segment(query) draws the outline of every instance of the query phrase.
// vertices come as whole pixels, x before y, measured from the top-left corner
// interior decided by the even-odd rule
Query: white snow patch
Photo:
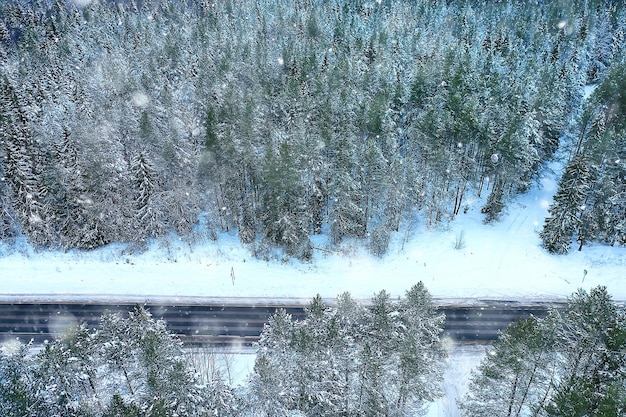
[[[11,338],[4,341],[0,346],[0,352],[5,356],[9,357],[17,354],[22,350],[23,344],[19,340],[15,338]]]
[[[583,100],[587,100],[592,94],[597,87],[597,84],[593,84],[589,85],[586,85],[583,90]]]
[[[443,381],[441,386],[444,396],[438,399],[430,405],[426,417],[455,417],[460,416],[460,412],[457,403],[467,393],[472,370],[476,368],[484,357],[488,346],[480,345],[458,345],[452,347],[449,351],[449,355]]]
[[[143,108],[144,108],[148,106],[150,102],[150,100],[147,94],[141,91],[134,91],[131,97],[132,104],[138,107]]]

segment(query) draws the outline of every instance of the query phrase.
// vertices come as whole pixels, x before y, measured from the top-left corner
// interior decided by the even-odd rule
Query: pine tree
[[[4,177],[12,193],[14,209],[23,231],[31,242],[37,246],[47,246],[54,241],[54,232],[51,228],[53,216],[47,203],[47,188],[41,183],[37,166],[40,162],[40,149],[28,130],[28,120],[24,106],[20,103],[19,99],[7,75],[1,80],[0,93],[0,109],[2,113],[0,120],[0,135],[4,158],[3,165]]]
[[[258,416],[286,416],[295,406],[297,392],[295,388],[292,374],[298,365],[296,356],[291,348],[293,333],[293,325],[291,317],[284,309],[279,309],[271,316],[262,333],[258,343],[257,356],[255,361],[254,374],[249,384],[252,396],[247,405]]]
[[[210,383],[201,393],[203,406],[199,409],[204,412],[208,412],[217,417],[231,417],[238,416],[244,408],[241,399],[235,394],[234,390],[230,387],[221,379],[217,378]]]
[[[113,396],[110,402],[107,406],[102,415],[102,417],[143,417],[146,413],[142,410],[140,406],[134,403],[125,403],[121,396],[117,393],[113,395]]]
[[[135,219],[138,239],[143,239],[148,236],[162,234],[164,225],[160,222],[157,206],[152,198],[156,191],[157,187],[157,181],[155,169],[144,153],[139,153],[132,161],[131,167],[137,192],[135,200]]]
[[[334,243],[338,243],[345,237],[356,237],[361,238],[365,236],[367,227],[367,221],[365,211],[362,206],[365,197],[360,183],[356,177],[355,163],[350,149],[351,145],[347,140],[342,138],[338,141],[330,187],[330,193],[331,203],[329,207],[331,226],[331,237]]]
[[[581,212],[581,225],[578,238],[580,250],[587,241],[596,241],[613,244],[624,240],[624,194],[624,170],[622,162],[624,158],[623,135],[626,126],[623,121],[626,102],[623,90],[626,85],[623,80],[626,67],[623,63],[616,63],[609,71],[606,77],[587,102],[585,116],[589,114],[594,116],[583,117],[579,122],[582,132],[578,147],[586,151],[589,168],[593,171],[595,181],[590,184],[584,203],[585,210]],[[593,121],[590,128],[585,129],[587,121],[590,117]]]
[[[92,349],[93,336],[85,324],[71,326],[66,333],[52,343],[46,345],[44,349],[39,353],[37,362],[39,366],[35,370],[38,385],[37,389],[43,398],[47,412],[51,415],[59,414],[78,415],[82,413],[92,413],[101,405],[96,386],[97,381],[95,360]]]
[[[132,413],[137,408],[143,411],[141,415],[167,415],[186,414],[193,415],[203,409],[204,395],[197,384],[189,365],[185,360],[181,342],[168,331],[163,321],[153,319],[150,313],[141,307],[135,307],[125,319],[118,314],[108,312],[102,316],[100,328],[92,337],[92,356],[97,359],[95,370],[99,376],[97,387],[98,397],[102,399],[102,408],[107,408],[109,413],[120,412]]]
[[[84,179],[84,169],[81,162],[78,148],[69,129],[64,128],[62,142],[53,146],[51,157],[51,163],[45,175],[50,186],[51,203],[56,211],[56,226],[62,246],[66,249],[73,248],[92,249],[108,243],[102,222],[99,217],[99,207],[93,199],[92,191],[87,190]]]
[[[559,346],[562,356],[562,374],[551,401],[547,408],[549,417],[580,416],[595,416],[618,415],[624,411],[624,394],[626,394],[625,376],[626,368],[626,313],[615,306],[605,287],[597,287],[588,292],[580,290],[571,296],[558,333]]]
[[[580,290],[571,296],[563,312],[553,311],[544,319],[532,318],[512,324],[500,337],[472,377],[468,393],[460,404],[463,414],[467,416],[545,416],[554,417],[577,416],[616,416],[624,412],[624,395],[626,388],[624,384],[626,331],[626,316],[624,310],[613,303],[605,287],[597,287],[588,292]]]
[[[439,395],[438,383],[442,375],[442,360],[446,357],[439,339],[444,317],[436,312],[429,294],[421,283],[407,292],[407,298],[398,304],[392,303],[387,293],[382,292],[374,297],[371,311],[359,305],[346,293],[339,297],[336,309],[325,306],[320,297],[316,297],[306,310],[306,318],[295,322],[283,311],[276,312],[263,332],[257,350],[257,360],[251,388],[255,400],[248,407],[261,407],[266,414],[286,415],[290,410],[297,410],[307,415],[410,415],[423,407]]]
[[[485,204],[481,209],[481,213],[485,214],[484,222],[489,223],[495,221],[497,221],[500,217],[505,205],[503,200],[504,198],[504,185],[500,179],[497,177],[493,184],[492,189],[489,195]]]
[[[17,234],[17,224],[11,203],[11,198],[2,169],[2,164],[0,159],[0,241],[11,243],[13,239]]]
[[[545,415],[544,407],[556,383],[554,374],[558,367],[555,334],[555,323],[553,319],[542,320],[532,317],[525,320],[519,320],[511,325],[499,336],[497,341],[472,376],[468,393],[459,404],[463,415],[475,417],[486,416],[508,416]]]
[[[596,10],[596,14],[593,18],[594,28],[587,40],[587,73],[586,84],[592,84],[598,81],[607,70],[613,59],[613,33],[614,31],[611,14],[611,6],[605,6]]]
[[[399,308],[401,315],[402,328],[406,333],[403,341],[399,345],[399,369],[400,377],[398,382],[397,405],[399,409],[422,408],[443,394],[439,390],[439,384],[442,380],[443,370],[443,361],[447,358],[447,354],[441,343],[441,335],[446,317],[437,311],[430,294],[421,281],[406,292],[405,296],[400,302]]]
[[[302,259],[310,259],[311,253],[309,238],[309,225],[306,213],[307,205],[304,199],[304,191],[300,177],[300,172],[297,166],[298,162],[290,144],[284,142],[280,147],[278,156],[268,154],[264,174],[266,187],[262,192],[260,213],[265,229],[265,233],[270,242],[283,246],[289,256],[296,256]]]

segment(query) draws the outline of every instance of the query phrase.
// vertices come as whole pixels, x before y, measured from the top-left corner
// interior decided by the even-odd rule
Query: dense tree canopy
[[[431,225],[452,218],[466,207],[468,195],[486,196],[485,221],[496,221],[511,197],[528,189],[557,149],[581,102],[582,86],[613,74],[590,111],[605,103],[606,133],[601,134],[608,150],[623,138],[618,121],[620,97],[607,97],[609,86],[619,88],[619,70],[610,69],[623,58],[625,10],[619,2],[551,2],[325,1],[213,0],[85,1],[42,0],[27,2],[2,2],[0,15],[0,239],[23,233],[36,247],[93,248],[116,240],[144,245],[145,239],[173,231],[186,236],[201,222],[208,237],[222,230],[236,230],[243,242],[252,244],[257,255],[266,256],[269,247],[282,247],[288,255],[308,259],[312,253],[310,235],[324,232],[335,245],[347,238],[365,239],[373,254],[384,255],[391,235],[418,215]],[[606,166],[593,196],[594,231],[583,233],[584,239],[623,240],[623,180],[617,166]],[[616,226],[603,216],[607,210],[622,221]]]
[[[122,416],[151,417],[197,416],[210,415],[236,416],[237,405],[232,391],[219,380],[204,385],[200,384],[178,338],[169,332],[162,320],[155,320],[143,307],[137,307],[125,317],[111,312],[103,314],[98,329],[89,329],[85,323],[71,326],[57,339],[36,350],[15,340],[0,346],[0,409],[5,416],[118,417]]]
[[[249,387],[251,416],[302,415],[315,416],[414,416],[440,395],[439,383],[443,374],[443,361],[447,356],[440,338],[445,316],[437,312],[430,295],[421,282],[408,290],[404,298],[395,303],[384,290],[372,298],[370,308],[359,305],[346,293],[338,298],[336,308],[327,307],[318,295],[306,310],[306,319],[296,322],[283,310],[279,310],[269,321],[258,344],[255,371]]]
[[[626,122],[626,60],[613,65],[603,82],[596,89],[586,105],[584,111],[580,116],[578,137],[562,178],[541,235],[545,246],[549,251],[557,253],[567,253],[574,238],[578,241],[580,251],[586,242],[595,241],[610,244],[626,244]]]

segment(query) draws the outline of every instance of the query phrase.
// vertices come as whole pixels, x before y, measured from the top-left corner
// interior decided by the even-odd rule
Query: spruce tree
[[[554,200],[548,211],[550,215],[545,221],[544,226],[540,234],[544,247],[551,253],[563,254],[569,251],[574,234],[578,231],[581,225],[580,220],[580,212],[586,208],[582,206],[594,177],[585,154],[581,153],[575,156],[568,165],[559,183],[558,192],[554,195]]]
[[[281,143],[278,155],[274,156],[270,150],[268,155],[264,173],[266,187],[262,192],[260,215],[264,225],[266,235],[270,242],[284,247],[287,254],[305,259],[310,259],[309,224],[306,214],[307,205],[304,199],[304,192],[298,167],[298,159],[289,143]]]
[[[160,235],[163,231],[164,226],[160,223],[158,208],[152,198],[156,191],[157,187],[157,181],[155,169],[144,153],[140,153],[132,159],[131,168],[134,178],[136,192],[135,203],[135,222],[134,226],[137,232],[137,239],[142,240],[149,236],[156,235]]]
[[[48,189],[42,182],[40,176],[40,166],[42,162],[41,148],[29,132],[29,122],[27,111],[21,102],[10,80],[6,76],[1,80],[0,95],[0,109],[3,115],[0,121],[0,134],[4,157],[3,165],[4,177],[10,188],[15,211],[23,232],[27,235],[31,242],[37,246],[45,247],[53,243],[54,239],[53,221],[54,217],[48,204]]]
[[[38,366],[34,372],[37,381],[36,388],[40,393],[45,411],[51,415],[64,415],[77,416],[83,413],[89,414],[97,412],[102,405],[97,388],[97,360],[93,353],[93,335],[85,324],[78,325],[74,324],[58,339],[46,345],[44,349],[38,354],[37,362]]]
[[[249,384],[251,395],[248,399],[247,407],[259,416],[286,416],[290,410],[294,408],[297,397],[297,391],[294,385],[293,373],[298,366],[298,358],[292,349],[293,325],[291,317],[284,309],[279,309],[269,320],[264,329],[259,340],[255,362],[254,373]]]
[[[446,356],[439,339],[444,317],[437,313],[425,287],[420,283],[407,292],[407,297],[398,303],[392,302],[388,294],[382,291],[373,298],[371,309],[360,306],[346,293],[338,297],[337,308],[326,307],[318,295],[306,310],[306,318],[295,322],[283,311],[278,311],[270,320],[259,341],[255,371],[250,388],[254,397],[249,407],[263,410],[264,415],[283,415],[296,410],[307,415],[407,415],[423,409],[427,403],[440,395],[438,385],[442,375],[442,361]]]
[[[562,374],[551,401],[547,407],[549,417],[575,416],[582,415],[595,416],[618,415],[624,411],[624,394],[626,394],[626,316],[624,310],[617,308],[605,287],[595,287],[589,293],[581,289],[569,298],[567,308],[563,316],[563,321],[557,334],[562,363]]]

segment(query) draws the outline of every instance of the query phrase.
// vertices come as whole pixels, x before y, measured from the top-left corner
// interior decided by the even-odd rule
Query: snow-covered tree
[[[272,317],[259,342],[254,376],[250,387],[253,397],[250,407],[257,410],[262,409],[266,415],[287,415],[296,410],[308,415],[410,415],[424,409],[425,405],[440,395],[438,385],[443,373],[442,363],[446,355],[439,338],[443,323],[443,316],[437,313],[425,287],[420,283],[407,292],[406,298],[397,303],[391,301],[388,293],[382,292],[374,297],[371,308],[366,308],[358,304],[347,294],[340,295],[336,309],[325,306],[320,297],[316,297],[306,310],[306,318],[295,322],[283,311],[279,311]]]
[[[157,181],[155,169],[144,153],[140,153],[132,159],[131,168],[133,174],[136,191],[135,208],[135,215],[137,234],[140,239],[147,232],[151,234],[155,232],[159,234],[163,232],[163,226],[160,222],[158,210],[155,203],[152,198],[157,188]]]
[[[540,234],[544,247],[551,253],[563,254],[569,252],[573,237],[581,225],[580,212],[585,209],[584,201],[588,194],[589,189],[594,178],[584,154],[582,153],[575,157],[567,167],[559,183],[559,187],[549,211],[550,215],[545,221],[544,228]]]
[[[626,317],[624,310],[614,304],[605,287],[597,287],[588,292],[580,290],[572,295],[563,311],[553,311],[544,319],[532,317],[524,321],[518,321],[504,331],[472,376],[468,393],[459,404],[464,416],[548,416],[552,417],[577,416],[616,416],[624,413],[625,373]]]
[[[46,345],[38,355],[37,362],[39,366],[35,370],[37,391],[42,399],[44,410],[51,415],[66,415],[77,416],[83,413],[89,414],[96,413],[102,405],[96,385],[98,381],[97,368],[97,359],[93,354],[93,335],[85,324],[71,326],[66,333],[56,340]]]
[[[555,376],[556,369],[555,324],[553,319],[542,320],[532,317],[525,320],[520,320],[509,326],[499,337],[497,342],[488,351],[486,357],[472,375],[468,393],[459,404],[464,416],[545,416],[545,405],[556,383]]]
[[[145,413],[159,415],[171,415],[175,413],[193,413],[201,404],[202,397],[194,382],[193,374],[185,360],[181,342],[168,331],[163,321],[153,319],[150,313],[140,306],[130,312],[127,319],[111,312],[103,316],[100,330],[95,341],[96,354],[103,359],[103,370],[108,374],[107,383],[112,384],[105,389],[110,399],[115,393],[125,405],[135,404]]]
[[[312,254],[308,234],[328,233],[331,243],[340,244],[344,238],[361,239],[375,255],[382,255],[405,218],[422,217],[431,225],[460,214],[469,195],[490,193],[484,209],[487,221],[495,221],[512,196],[527,189],[556,150],[563,130],[581,102],[581,87],[589,75],[622,92],[619,73],[613,73],[623,59],[623,7],[576,0],[568,4],[380,2],[223,2],[204,1],[197,5],[175,0],[67,3],[57,0],[0,4],[0,62],[2,73],[2,156],[11,213],[23,234],[37,245],[88,248],[114,241],[130,242],[170,232],[189,235],[201,214],[209,232],[236,230],[259,256],[278,246],[288,255],[308,259]],[[602,209],[610,205],[611,220],[595,222],[604,241],[619,242],[623,232],[605,227],[621,214],[608,189],[622,184],[604,176]],[[619,92],[604,101],[608,126],[621,117]],[[78,153],[75,164],[55,153],[69,137]],[[141,154],[151,169],[138,174],[134,158]],[[154,179],[152,192],[140,184],[150,170]]]
[[[291,340],[293,336],[293,324],[291,316],[287,314],[285,310],[279,309],[271,316],[262,333],[258,343],[257,356],[255,363],[254,374],[249,384],[252,396],[251,400],[248,406],[252,414],[262,416],[288,416],[291,409],[295,408],[295,400],[297,393],[293,385],[293,374],[299,365],[297,354],[291,350]]]
[[[16,340],[12,340],[4,343],[0,349],[0,411],[4,416],[11,417],[15,417],[29,415],[32,411],[38,399],[37,391],[33,385],[32,370],[33,363],[32,359],[29,355],[29,347]]]
[[[581,415],[595,416],[620,415],[625,411],[626,377],[626,315],[623,309],[618,309],[605,287],[597,287],[588,292],[580,290],[571,296],[556,334],[560,355],[560,377],[547,407],[547,415],[554,417]]]
[[[25,358],[21,357],[20,378],[16,377],[13,360],[28,353],[26,346],[16,345],[14,356],[0,357],[0,406],[24,411],[29,415],[90,416],[96,417],[129,415],[141,417],[187,415],[201,415],[215,411],[220,415],[231,417],[237,409],[237,401],[226,385],[217,381],[205,386],[199,384],[185,356],[181,342],[167,330],[163,321],[153,319],[145,309],[137,307],[125,317],[114,313],[104,313],[99,328],[91,329],[85,324],[72,325],[57,339],[46,344],[42,350]]]
[[[48,190],[42,181],[41,175],[42,151],[32,136],[29,131],[29,121],[25,104],[21,102],[12,83],[5,74],[0,84],[0,109],[2,113],[0,120],[0,133],[3,158],[2,160],[4,180],[8,185],[12,195],[13,207],[21,226],[22,231],[27,234],[33,243],[40,246],[45,246],[51,243],[55,239],[52,235],[54,217],[49,207],[47,199]]]

